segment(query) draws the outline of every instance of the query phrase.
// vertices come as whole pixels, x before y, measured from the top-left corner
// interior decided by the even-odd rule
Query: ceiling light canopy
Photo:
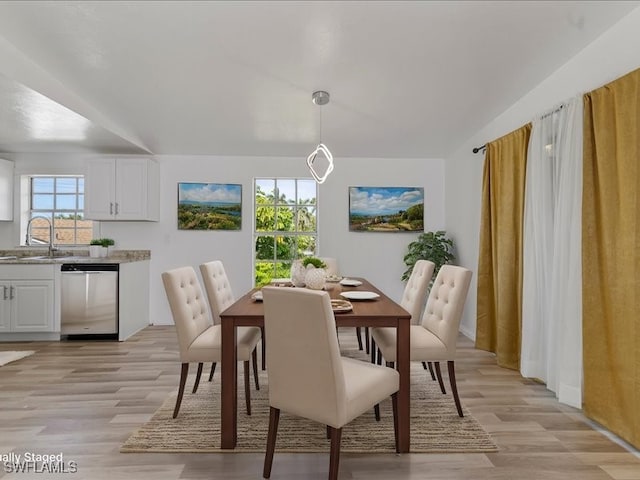
[[[307,164],[312,175],[318,184],[322,184],[333,170],[333,157],[328,147],[322,143],[322,115],[320,110],[320,141],[316,148],[307,158]],[[312,99],[313,103],[319,106],[325,105],[329,103],[330,97],[329,93],[325,91],[317,91],[312,94]],[[314,163],[324,157],[327,163],[328,164],[323,174],[319,174],[314,167]]]

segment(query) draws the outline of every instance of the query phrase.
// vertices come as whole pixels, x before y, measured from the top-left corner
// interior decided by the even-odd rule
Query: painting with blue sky
[[[242,217],[241,213],[242,197],[242,186],[238,184],[194,183],[178,183],[178,229],[183,230],[240,230]]]
[[[351,231],[402,232],[424,231],[424,189],[420,187],[349,187],[349,227]]]

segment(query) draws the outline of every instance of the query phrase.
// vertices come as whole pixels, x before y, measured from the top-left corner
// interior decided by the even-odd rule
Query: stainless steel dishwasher
[[[89,335],[98,335],[102,337],[106,335],[117,337],[118,331],[118,284],[119,264],[62,264],[61,269],[61,335],[66,336]]]

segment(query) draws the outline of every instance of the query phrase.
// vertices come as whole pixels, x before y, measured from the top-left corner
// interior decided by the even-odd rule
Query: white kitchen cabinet
[[[8,160],[0,159],[0,221],[13,221],[13,195],[14,173],[14,163]]]
[[[85,217],[92,220],[131,221],[159,221],[159,167],[157,162],[150,158],[101,158],[88,160],[85,181]]]
[[[54,266],[28,266],[17,266],[0,267],[0,334],[41,333],[56,332],[54,276]],[[10,337],[6,340],[17,339]]]

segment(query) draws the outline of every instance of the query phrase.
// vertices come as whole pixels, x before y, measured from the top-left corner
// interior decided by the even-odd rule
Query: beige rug
[[[193,383],[193,375],[189,379],[178,418],[172,418],[176,394],[171,395],[149,421],[132,434],[121,447],[122,452],[264,452],[268,427],[268,388],[266,372],[260,372],[260,391],[255,390],[252,382],[251,392],[252,416],[246,415],[241,372],[239,377],[238,422],[238,444],[235,450],[220,450],[219,374],[217,370],[213,382],[209,383],[205,372],[197,394],[190,394]],[[490,436],[465,408],[465,418],[458,417],[453,399],[450,394],[442,395],[436,382],[432,381],[420,364],[416,363],[412,365],[411,394],[411,452],[487,452],[498,451]],[[345,453],[359,453],[394,452],[393,427],[390,399],[381,405],[382,421],[376,422],[372,411],[358,418],[343,428],[341,451]],[[282,412],[279,425],[276,452],[328,452],[329,444],[326,438],[326,427]]]
[[[31,355],[35,353],[35,351],[0,351],[0,366],[2,366],[15,361]]]

